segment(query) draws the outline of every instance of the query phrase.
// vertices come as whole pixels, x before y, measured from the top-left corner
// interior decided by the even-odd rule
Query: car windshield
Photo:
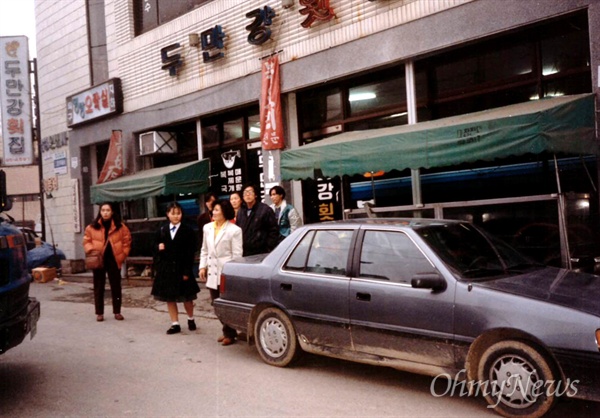
[[[468,224],[456,223],[458,224],[434,225],[421,228],[417,232],[447,265],[452,270],[459,276],[466,279],[482,279],[512,274],[516,274],[541,265],[521,254],[500,240],[484,233],[472,225]]]

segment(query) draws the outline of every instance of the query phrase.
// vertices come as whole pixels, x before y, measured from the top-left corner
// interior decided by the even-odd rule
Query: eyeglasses
[[[248,195],[255,194],[253,190],[246,190],[242,193],[245,195]]]

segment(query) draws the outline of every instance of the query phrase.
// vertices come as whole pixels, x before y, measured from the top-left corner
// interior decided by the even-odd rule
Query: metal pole
[[[565,268],[570,269],[572,268],[568,236],[568,232],[566,214],[566,208],[564,196],[561,189],[559,169],[556,156],[554,153],[554,163],[558,194],[558,209],[559,233],[561,248],[561,258],[562,264]]]
[[[34,96],[33,101],[35,108],[35,113],[36,121],[34,131],[34,136],[37,140],[38,152],[38,162],[39,184],[39,189],[41,228],[42,240],[46,240],[45,213],[45,207],[43,189],[43,174],[41,134],[41,123],[39,101],[38,76],[37,67],[37,60],[35,57],[31,62],[30,70],[30,74],[33,74],[34,78]]]

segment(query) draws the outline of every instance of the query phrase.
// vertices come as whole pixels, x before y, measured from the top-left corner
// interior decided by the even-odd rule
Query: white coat
[[[203,241],[200,256],[200,269],[207,268],[207,275],[206,288],[217,289],[220,284],[220,278],[223,266],[228,261],[242,257],[243,253],[243,245],[242,232],[241,228],[227,220],[215,238],[215,222],[210,222],[203,227]]]

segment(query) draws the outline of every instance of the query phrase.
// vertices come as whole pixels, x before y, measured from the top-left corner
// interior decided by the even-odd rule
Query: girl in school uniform
[[[181,327],[179,323],[177,303],[183,303],[187,317],[188,329],[192,331],[197,330],[193,314],[194,300],[197,299],[197,294],[200,290],[193,273],[194,257],[196,246],[196,232],[189,226],[182,223],[183,211],[181,205],[176,202],[168,204],[166,216],[170,223],[162,225],[156,235],[154,249],[154,264],[155,276],[151,294],[157,300],[166,302],[172,326],[166,331],[169,335],[181,332]]]

